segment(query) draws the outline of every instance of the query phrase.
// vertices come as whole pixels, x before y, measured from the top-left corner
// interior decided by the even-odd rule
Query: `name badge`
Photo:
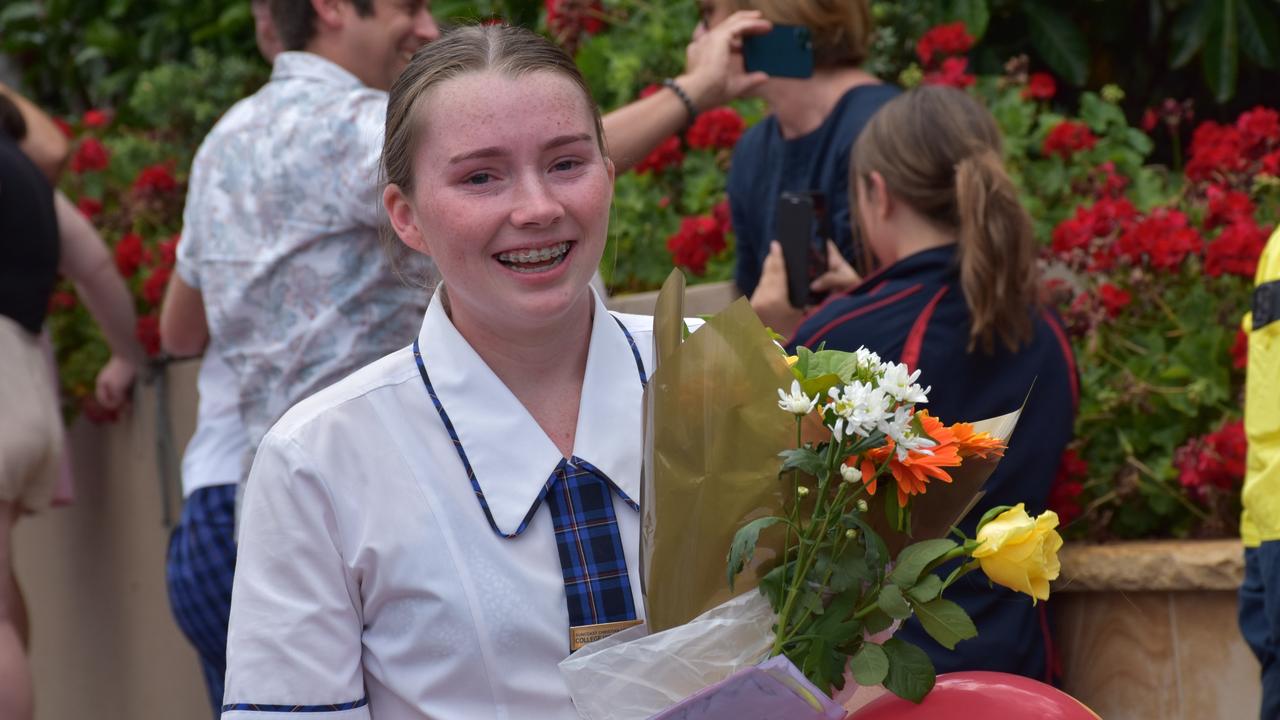
[[[591,642],[609,637],[625,629],[642,624],[642,619],[630,620],[570,627],[570,652],[574,652]]]

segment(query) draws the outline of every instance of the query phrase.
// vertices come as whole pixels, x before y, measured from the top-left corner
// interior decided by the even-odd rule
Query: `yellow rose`
[[[988,522],[979,529],[977,539],[981,544],[973,553],[985,574],[994,582],[1040,600],[1047,600],[1049,596],[1049,582],[1058,578],[1060,571],[1060,563],[1057,554],[1064,542],[1055,529],[1059,521],[1055,512],[1048,511],[1032,519],[1026,512],[1024,504],[1019,503]]]

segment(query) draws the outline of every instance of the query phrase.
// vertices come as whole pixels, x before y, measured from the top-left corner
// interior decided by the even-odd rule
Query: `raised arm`
[[[60,272],[73,281],[83,302],[100,327],[113,355],[99,373],[96,384],[97,400],[107,409],[119,408],[125,401],[138,369],[146,360],[145,352],[135,336],[136,320],[133,301],[124,281],[115,268],[110,251],[92,225],[60,191],[54,194],[60,238]]]
[[[772,25],[757,11],[738,11],[708,31],[700,25],[686,51],[686,72],[674,79],[698,112],[714,108],[740,96],[768,79],[763,73],[746,73],[743,69],[740,49],[742,36],[767,32]],[[688,107],[672,88],[665,89],[615,110],[604,117],[604,128],[611,157],[618,171],[623,172],[638,164],[659,143],[683,129],[690,119]]]
[[[55,182],[69,154],[69,144],[65,136],[45,113],[10,87],[0,83],[0,95],[3,95],[16,106],[26,126],[26,134],[19,144],[24,153],[39,167],[51,183]]]

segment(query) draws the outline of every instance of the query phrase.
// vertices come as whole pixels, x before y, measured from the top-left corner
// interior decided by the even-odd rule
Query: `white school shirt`
[[[491,529],[450,437],[428,394],[410,347],[368,366],[294,407],[263,438],[246,491],[229,629],[223,720],[278,719],[280,712],[313,711],[323,718],[394,720],[577,719],[557,663],[569,655],[569,623],[561,568],[549,510],[539,507],[523,534],[509,540]],[[455,329],[437,296],[429,305],[418,337],[427,372],[467,454],[496,524],[503,533],[515,533],[562,456],[518,401]],[[640,499],[642,387],[636,357],[618,322],[625,323],[645,364],[652,358],[652,318],[610,314],[597,296],[573,454],[599,467],[630,499]],[[642,608],[638,570],[639,517],[615,492],[614,501],[636,608]]]

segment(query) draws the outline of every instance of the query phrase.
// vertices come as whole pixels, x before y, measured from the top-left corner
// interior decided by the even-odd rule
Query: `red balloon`
[[[849,716],[846,720],[954,720],[960,718],[981,718],[985,720],[1100,720],[1098,715],[1067,694],[1049,685],[1021,676],[999,672],[972,671],[942,674],[938,677],[935,687],[919,705],[890,694],[882,696]]]

